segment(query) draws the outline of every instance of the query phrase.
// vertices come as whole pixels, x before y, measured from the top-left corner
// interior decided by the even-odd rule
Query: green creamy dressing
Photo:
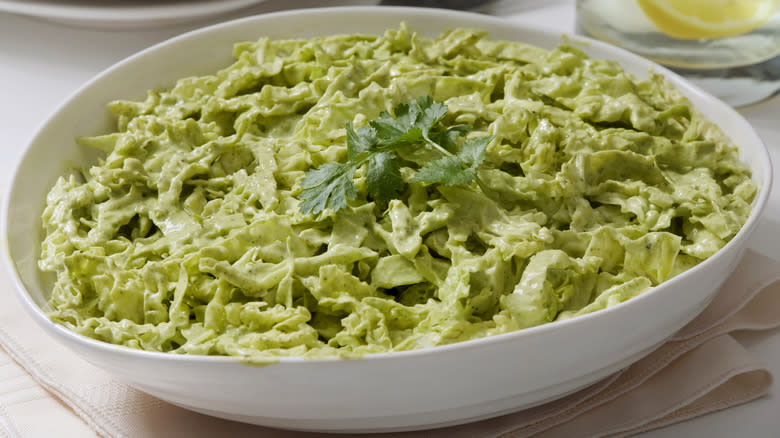
[[[117,120],[115,133],[79,139],[81,144],[103,150],[106,158],[76,175],[59,178],[46,199],[40,270],[57,274],[50,300],[52,319],[81,334],[103,341],[151,351],[235,356],[260,365],[284,356],[353,357],[369,353],[418,349],[515,331],[592,312],[630,299],[710,257],[733,238],[747,218],[757,189],[733,144],[657,74],[641,81],[624,72],[615,61],[590,59],[578,49],[564,44],[550,51],[519,42],[495,41],[479,30],[455,29],[435,38],[422,38],[403,25],[380,36],[346,35],[290,40],[263,39],[234,45],[234,64],[212,75],[180,79],[170,90],[150,91],[144,101],[112,101],[108,107]],[[493,135],[478,175],[489,190],[471,186],[411,183],[418,165],[438,156],[424,146],[403,152],[405,188],[398,199],[379,206],[366,194],[364,168],[354,173],[358,196],[345,210],[302,215],[297,204],[305,172],[326,163],[346,160],[345,123],[352,122],[356,128],[395,106],[427,94],[450,109],[444,123],[473,125],[469,138]]]

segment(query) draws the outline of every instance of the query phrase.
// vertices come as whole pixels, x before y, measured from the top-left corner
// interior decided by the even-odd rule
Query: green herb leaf
[[[327,163],[318,168],[307,172],[302,182],[303,189],[299,196],[300,203],[299,208],[302,213],[317,213],[329,208],[336,210],[346,207],[346,201],[356,199],[356,189],[353,179],[355,168],[351,163]]]
[[[445,117],[448,111],[447,107],[444,103],[435,101],[429,96],[422,96],[410,102],[411,111],[413,111],[417,114],[415,126],[421,130],[424,136],[427,136],[428,132]]]
[[[471,139],[465,142],[455,156],[446,156],[440,159],[427,163],[420,169],[412,180],[414,182],[440,183],[446,185],[469,184],[477,179],[477,167],[485,160],[485,150],[487,145],[493,137],[491,136],[486,136]]]
[[[457,154],[458,158],[465,164],[471,168],[475,168],[483,162],[485,158],[485,152],[487,144],[493,139],[493,136],[484,136],[467,140],[461,147],[460,151]]]
[[[348,157],[349,160],[354,160],[359,156],[372,150],[377,144],[377,134],[375,129],[370,126],[365,126],[355,131],[351,122],[348,122],[346,126]]]
[[[447,107],[443,103],[434,101],[430,96],[422,96],[413,100],[408,104],[400,104],[394,108],[394,116],[386,112],[382,112],[378,118],[368,123],[376,130],[378,137],[383,145],[392,145],[396,146],[407,145],[423,141],[428,134],[447,114]]]
[[[414,130],[414,115],[409,113],[409,106],[405,104],[399,104],[395,109],[396,118],[388,113],[383,111],[378,118],[369,122],[370,126],[375,129],[378,138],[381,138],[383,144],[389,144],[398,142],[401,138],[407,138],[404,143],[409,144],[422,140],[422,132],[418,130]]]
[[[422,168],[420,168],[412,180],[414,182],[439,183],[447,185],[467,184],[473,182],[475,175],[475,171],[470,168],[464,169],[462,161],[456,156],[446,156],[437,160],[426,163]]]
[[[440,145],[447,150],[453,152],[457,149],[457,139],[461,136],[471,131],[471,126],[462,124],[450,127],[443,131],[432,136],[431,137],[432,140]]]
[[[404,183],[396,153],[397,149],[416,145],[438,152],[442,157],[424,164],[411,181],[451,185],[476,183],[484,191],[488,190],[477,174],[477,168],[484,161],[486,147],[493,137],[489,136],[469,139],[458,149],[458,139],[472,129],[467,125],[457,125],[446,128],[440,125],[448,113],[445,103],[435,101],[429,96],[421,96],[406,104],[400,104],[395,107],[393,113],[383,112],[367,125],[355,130],[351,122],[346,124],[347,163],[329,163],[307,172],[302,182],[299,209],[304,213],[318,213],[328,208],[338,210],[347,206],[347,201],[356,199],[357,190],[353,180],[355,170],[368,163],[365,176],[368,195],[381,205],[385,205],[403,191]]]
[[[379,203],[385,205],[391,200],[396,198],[403,189],[404,183],[400,171],[400,166],[395,158],[395,155],[389,152],[382,152],[374,154],[369,160],[366,176],[368,194]]]

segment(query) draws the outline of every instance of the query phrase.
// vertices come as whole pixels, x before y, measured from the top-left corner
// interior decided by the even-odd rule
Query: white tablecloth
[[[0,162],[0,188],[6,187],[17,159],[37,128],[59,104],[92,76],[119,60],[141,49],[186,31],[228,18],[223,16],[204,22],[157,28],[106,30],[81,28],[20,16],[0,13],[0,148],[3,158]],[[642,435],[643,438],[699,437],[719,438],[743,436],[759,438],[777,437],[780,432],[780,379],[776,379],[768,396],[753,402]],[[92,432],[77,418],[55,402],[45,399],[42,392],[9,357],[0,355],[0,398],[28,400],[28,408],[0,414],[0,435],[11,432],[1,419],[13,418],[15,422],[43,422],[39,429],[44,436],[60,436],[63,431],[90,437]],[[517,22],[546,26],[564,32],[572,32],[574,28],[574,0],[545,1],[541,0],[504,0],[492,3],[487,11]],[[751,122],[768,146],[775,163],[780,163],[780,95],[765,101],[739,110]],[[774,190],[767,211],[751,245],[753,249],[780,260],[780,190]],[[737,334],[738,339],[777,376],[780,376],[780,331],[776,330],[757,334]],[[285,8],[346,4],[374,4],[376,1],[356,1],[270,0],[242,12],[246,15]],[[780,172],[776,167],[775,178],[780,181]]]

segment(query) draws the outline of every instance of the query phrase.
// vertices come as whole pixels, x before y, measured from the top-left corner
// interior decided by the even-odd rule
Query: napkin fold
[[[502,438],[622,437],[668,425],[756,399],[767,392],[772,382],[770,372],[752,357],[729,333],[739,330],[767,330],[780,326],[780,262],[748,250],[734,272],[721,288],[709,306],[695,319],[654,352],[623,370],[582,390],[551,402],[515,413],[468,424],[426,431],[376,434],[376,438],[394,436],[406,438],[430,437],[455,438],[476,436]],[[171,405],[117,381],[108,374],[84,361],[46,335],[26,313],[13,294],[4,271],[0,277],[0,431],[14,437],[65,436],[141,437],[168,436],[210,437],[214,436],[290,438],[307,438],[315,436],[338,436],[277,430],[210,417]]]

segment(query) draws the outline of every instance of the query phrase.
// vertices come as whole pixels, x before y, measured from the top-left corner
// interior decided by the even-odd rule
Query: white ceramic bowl
[[[650,62],[605,44],[571,35],[567,38],[594,57],[614,59],[640,78],[652,68],[663,73],[740,146],[743,159],[752,169],[760,188],[751,217],[736,237],[714,257],[689,271],[626,303],[586,316],[503,335],[424,350],[371,355],[359,360],[305,360],[290,358],[265,367],[246,366],[231,358],[187,356],[139,351],[99,342],[73,333],[49,321],[44,314],[49,287],[36,268],[42,231],[39,218],[49,186],[73,164],[93,162],[93,153],[75,145],[75,136],[108,132],[112,123],[104,104],[115,98],[142,98],[147,89],[172,85],[177,78],[212,72],[230,63],[232,43],[262,37],[304,37],[351,32],[379,34],[403,21],[430,37],[448,28],[462,26],[489,29],[492,38],[519,40],[551,49],[563,40],[560,34],[530,29],[494,17],[434,9],[354,7],[285,12],[247,18],[189,33],[136,54],[97,76],[69,98],[41,128],[25,151],[5,199],[3,215],[7,260],[19,298],[42,329],[90,362],[131,385],[167,401],[207,414],[263,425],[307,430],[352,431],[408,430],[461,423],[521,409],[567,394],[605,377],[647,354],[700,312],[736,264],[766,202],[770,189],[772,176],[768,152],[750,125],[730,107],[686,83],[683,79]]]

